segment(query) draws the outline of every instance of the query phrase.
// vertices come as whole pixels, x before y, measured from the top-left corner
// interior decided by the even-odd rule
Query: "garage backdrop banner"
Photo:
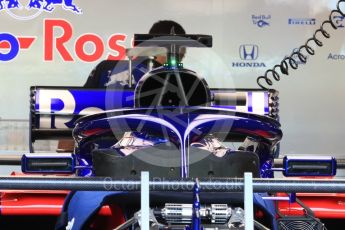
[[[104,59],[125,60],[125,49],[131,46],[133,33],[147,33],[152,24],[159,20],[174,20],[180,23],[188,33],[209,34],[213,36],[213,49],[188,49],[184,65],[200,73],[207,81],[211,87],[248,88],[257,88],[256,78],[275,65],[306,41],[329,15],[330,11],[336,7],[336,0],[174,0],[97,0],[0,0],[0,116],[2,120],[15,119],[28,120],[29,112],[29,88],[34,85],[65,86],[83,86],[92,68]],[[338,30],[329,29],[332,39],[325,39],[323,47],[316,49],[316,55],[308,58],[308,63],[303,65],[296,71],[292,71],[289,76],[274,84],[274,88],[280,91],[280,112],[283,131],[282,152],[288,154],[341,154],[345,146],[343,139],[345,135],[345,111],[344,107],[345,87],[345,19],[339,15],[334,17]],[[243,55],[243,49],[246,45],[254,49],[254,54],[249,57]]]

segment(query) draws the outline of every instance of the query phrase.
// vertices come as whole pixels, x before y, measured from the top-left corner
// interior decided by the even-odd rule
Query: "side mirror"
[[[50,173],[57,174],[55,173],[69,174],[73,174],[75,171],[75,155],[70,153],[62,154],[64,153],[54,154],[39,154],[25,154],[22,156],[21,163],[22,172],[27,173]]]
[[[291,157],[286,155],[283,159],[283,175],[287,177],[292,176],[332,176],[336,175],[336,171],[337,165],[336,159],[333,157],[312,157],[300,156],[302,157],[297,156]]]

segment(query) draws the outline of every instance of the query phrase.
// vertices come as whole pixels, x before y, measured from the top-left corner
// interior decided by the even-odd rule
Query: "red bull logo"
[[[54,10],[56,8],[53,6],[57,5],[61,5],[65,10],[69,10],[77,14],[81,14],[82,13],[81,9],[76,6],[73,2],[75,1],[73,0],[30,0],[29,4],[27,6],[28,9],[35,8],[39,9],[43,8],[43,10],[50,12]]]
[[[75,14],[82,14],[82,10],[74,3],[74,0],[25,0],[27,1],[21,0],[22,1],[16,0],[0,0],[0,11],[5,11],[9,15],[14,18],[20,20],[28,20],[32,19],[36,17],[45,11],[50,13],[54,11],[56,8],[58,6],[67,11],[69,11]]]
[[[67,62],[72,62],[77,60],[87,62],[95,62],[102,59],[117,60],[121,60],[125,58],[126,52],[126,48],[124,44],[127,38],[127,34],[116,33],[112,34],[104,41],[100,35],[93,33],[85,33],[80,35],[75,39],[73,39],[74,35],[74,30],[72,24],[66,20],[60,19],[45,19],[44,21],[43,48],[43,61],[55,61],[59,58]],[[19,36],[9,33],[0,33],[0,61],[11,61],[17,57],[22,49],[29,49],[32,44],[37,40],[35,36]],[[87,51],[85,47],[92,44],[93,48],[92,52]],[[74,44],[73,49],[67,47],[68,44]],[[55,30],[63,32],[56,36]]]

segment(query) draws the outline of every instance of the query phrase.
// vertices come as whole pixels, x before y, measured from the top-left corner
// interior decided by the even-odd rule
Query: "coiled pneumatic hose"
[[[335,31],[337,28],[336,24],[334,23],[333,16],[338,15],[345,17],[345,13],[340,8],[343,3],[345,7],[345,0],[339,0],[337,4],[337,10],[332,10],[329,16],[329,19],[324,21],[321,25],[319,29],[316,30],[313,36],[307,40],[305,44],[301,46],[297,49],[293,51],[291,55],[284,58],[281,63],[276,65],[272,68],[267,70],[264,75],[257,77],[257,84],[263,89],[268,90],[268,87],[273,85],[273,80],[280,81],[281,77],[281,74],[288,75],[290,66],[293,70],[298,68],[298,60],[303,63],[307,63],[307,58],[305,54],[315,55],[315,51],[310,44],[314,43],[319,47],[323,46],[323,42],[317,37],[319,33],[325,38],[330,38],[330,35],[324,28],[326,24],[330,24]]]

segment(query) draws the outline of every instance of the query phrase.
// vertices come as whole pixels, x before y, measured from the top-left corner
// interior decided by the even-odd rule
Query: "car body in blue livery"
[[[206,181],[222,180],[226,182],[226,178],[242,178],[245,173],[250,173],[255,178],[274,178],[273,173],[277,168],[277,161],[282,133],[279,121],[278,92],[274,90],[250,89],[211,89],[205,80],[194,71],[184,68],[178,57],[178,47],[211,47],[213,37],[205,35],[172,35],[166,36],[136,35],[135,44],[144,46],[129,51],[137,50],[137,56],[158,51],[151,46],[163,47],[168,58],[166,63],[161,66],[150,69],[141,77],[134,81],[130,80],[121,89],[118,84],[110,85],[103,89],[93,89],[82,87],[31,87],[30,135],[31,139],[30,147],[31,153],[22,156],[22,171],[27,174],[52,174],[68,177],[89,178],[105,178],[109,180],[120,180],[124,182],[139,179],[142,171],[148,171],[152,181],[164,181],[195,180],[194,189],[167,189],[167,191],[154,191],[150,193],[150,228],[161,229],[243,229],[249,227],[245,217],[245,198],[242,192],[223,191],[203,192],[199,186],[199,180]],[[2,213],[25,216],[34,211],[29,206],[25,214],[22,207],[27,203],[36,205],[36,213],[50,212],[51,215],[60,215],[56,229],[126,229],[130,227],[141,227],[140,216],[140,194],[124,191],[106,192],[72,191],[66,197],[66,192],[42,192],[35,198],[29,190],[14,194],[6,191],[2,195]],[[300,223],[320,230],[323,225],[295,194],[286,195],[254,192],[252,210],[254,214],[251,224],[257,229],[294,229],[285,227]],[[284,158],[281,170],[285,175],[326,176],[335,174],[336,164],[334,158],[306,159]],[[62,142],[73,137],[74,146],[70,153],[58,154],[42,154],[34,153],[34,141],[45,139],[57,139]],[[106,61],[108,68],[95,70],[105,77],[110,79],[115,75],[134,75],[137,67],[131,63],[120,61]],[[303,208],[286,209],[286,201],[297,203]],[[3,198],[21,197],[19,204],[12,201]],[[285,215],[291,210],[295,211],[293,217]]]

